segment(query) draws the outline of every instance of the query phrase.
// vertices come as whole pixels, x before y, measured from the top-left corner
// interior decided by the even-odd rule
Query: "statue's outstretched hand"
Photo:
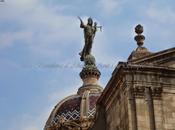
[[[86,27],[85,26],[82,20],[79,16],[77,16],[81,23],[80,22],[80,27],[82,28]]]
[[[80,21],[82,22],[82,19],[78,16],[77,16]]]

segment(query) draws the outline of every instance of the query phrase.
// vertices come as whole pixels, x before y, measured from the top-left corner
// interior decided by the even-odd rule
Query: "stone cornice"
[[[125,83],[126,81],[127,83],[126,74],[131,74],[142,73],[144,75],[152,74],[153,75],[159,75],[163,77],[167,77],[166,76],[170,77],[170,76],[174,78],[175,76],[175,69],[173,68],[164,67],[154,66],[140,65],[132,64],[128,64],[125,62],[120,62],[113,72],[112,75],[112,76],[105,88],[102,94],[97,102],[97,104],[105,105],[107,102],[111,100],[112,96],[115,92],[118,87],[120,81],[121,84],[121,81]],[[154,93],[153,94],[158,97],[159,96],[162,89],[161,87],[157,87],[157,88],[152,87]],[[138,94],[142,92],[144,87],[139,87],[139,86],[135,88],[135,93],[136,91],[137,95],[141,95],[140,94]],[[148,83],[145,84],[154,84],[153,82],[151,83],[146,82]],[[156,81],[156,85],[158,84]]]
[[[165,56],[167,57],[167,55],[170,55],[175,54],[175,47],[165,50],[155,53],[151,54],[147,56],[142,57],[137,59],[131,60],[130,62],[135,64],[144,63],[149,61],[150,62],[155,62],[155,60],[159,60]]]
[[[134,95],[137,97],[143,97],[144,96],[145,88],[149,86],[136,86],[132,89],[134,90]],[[151,86],[150,88],[152,91],[152,97],[155,98],[160,98],[162,93],[162,87],[155,87]]]

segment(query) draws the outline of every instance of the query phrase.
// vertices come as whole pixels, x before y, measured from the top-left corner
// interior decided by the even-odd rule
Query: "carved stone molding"
[[[135,96],[142,96],[143,97],[144,96],[145,88],[150,86],[134,86],[134,88],[133,88]],[[152,96],[155,97],[161,97],[162,91],[162,87],[155,87],[151,86],[150,88],[152,92]]]

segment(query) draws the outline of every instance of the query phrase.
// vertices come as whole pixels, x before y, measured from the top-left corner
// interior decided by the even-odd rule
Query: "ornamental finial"
[[[135,31],[137,34],[135,37],[135,41],[136,41],[138,46],[140,47],[143,46],[145,38],[144,34],[143,36],[142,34],[144,30],[143,31],[143,26],[139,24],[135,27]]]

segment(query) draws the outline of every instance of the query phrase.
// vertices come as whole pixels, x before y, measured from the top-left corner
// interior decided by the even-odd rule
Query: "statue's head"
[[[88,25],[93,25],[93,21],[92,18],[88,18]]]

